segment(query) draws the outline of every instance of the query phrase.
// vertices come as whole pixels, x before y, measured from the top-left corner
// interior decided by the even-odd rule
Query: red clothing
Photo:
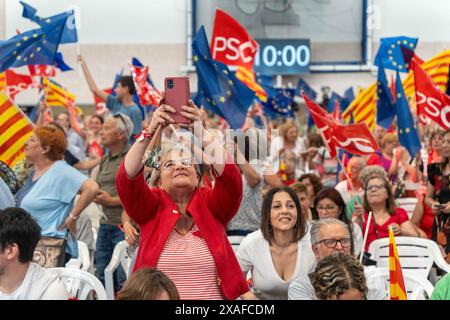
[[[226,226],[236,213],[240,205],[242,197],[242,179],[238,167],[234,164],[226,164],[222,175],[216,178],[214,188],[196,188],[187,207],[186,211],[190,213],[199,229],[214,259],[218,277],[218,283],[225,298],[232,300],[249,291],[247,284],[226,234]],[[141,241],[135,265],[133,271],[145,267],[156,267],[163,249],[180,216],[178,208],[165,190],[158,188],[149,188],[144,181],[143,171],[134,179],[127,178],[123,161],[117,174],[116,183],[118,194],[127,213],[141,228]]]
[[[423,214],[422,219],[420,223],[420,227],[426,234],[428,238],[428,239],[432,239],[432,231],[435,218],[435,216],[432,210],[425,202],[425,197],[423,197],[422,200],[423,210]]]
[[[225,300],[218,284],[215,263],[206,243],[197,227],[194,223],[191,229],[186,235],[181,235],[174,228],[161,254],[157,264],[157,269],[165,273],[174,283],[179,293],[181,300]]]
[[[404,209],[398,207],[395,210],[393,215],[382,225],[375,225],[373,217],[370,223],[365,249],[366,253],[372,241],[376,240],[379,238],[385,238],[389,237],[389,231],[388,226],[393,223],[397,223],[399,226],[406,221],[410,220],[407,213]],[[365,232],[368,218],[368,213],[364,213],[364,222],[363,229]],[[376,231],[376,230],[378,231],[378,236]]]

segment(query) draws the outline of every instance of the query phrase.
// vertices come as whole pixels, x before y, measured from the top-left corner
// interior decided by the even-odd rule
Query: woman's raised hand
[[[162,104],[156,110],[153,114],[150,124],[147,128],[147,129],[150,133],[154,133],[160,124],[162,128],[166,127],[167,125],[175,123],[174,119],[170,116],[171,112],[173,115],[176,111],[174,108],[168,105]]]

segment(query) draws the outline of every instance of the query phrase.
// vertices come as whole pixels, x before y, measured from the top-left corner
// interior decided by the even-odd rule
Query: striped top
[[[157,264],[157,269],[165,273],[175,284],[182,300],[223,300],[224,298],[220,288],[215,263],[208,247],[199,230],[198,225],[194,224],[187,234],[182,235],[173,229],[164,247]]]

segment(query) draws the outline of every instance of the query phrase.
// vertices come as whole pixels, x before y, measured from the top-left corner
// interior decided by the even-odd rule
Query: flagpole
[[[78,58],[81,54],[81,51],[79,42],[78,40],[76,44],[77,52],[78,67],[78,71],[80,79],[82,79],[83,78],[82,71],[81,61],[78,60]]]
[[[368,216],[368,220],[366,222],[366,227],[364,235],[363,242],[360,255],[360,262],[361,264],[363,259],[365,247],[367,241],[368,233],[370,225],[372,218],[372,211],[370,211]]]
[[[343,170],[344,170],[344,174],[352,190],[354,196],[358,195],[357,194],[352,183],[348,175],[347,171],[345,167],[341,161],[341,159],[339,157],[339,152],[337,152],[337,158],[338,162]],[[340,149],[338,148],[336,149],[338,149],[337,151]],[[339,175],[339,172],[338,173]]]

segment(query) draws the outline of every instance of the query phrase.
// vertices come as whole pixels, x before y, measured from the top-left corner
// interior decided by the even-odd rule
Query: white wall
[[[38,9],[38,15],[45,17],[67,10],[74,6],[79,9],[80,21],[79,40],[81,44],[172,44],[185,42],[186,0],[84,0],[23,0]],[[18,0],[5,0],[6,6],[6,36],[9,37],[15,34],[16,27],[23,31],[35,28],[37,25],[22,17],[22,6]]]

